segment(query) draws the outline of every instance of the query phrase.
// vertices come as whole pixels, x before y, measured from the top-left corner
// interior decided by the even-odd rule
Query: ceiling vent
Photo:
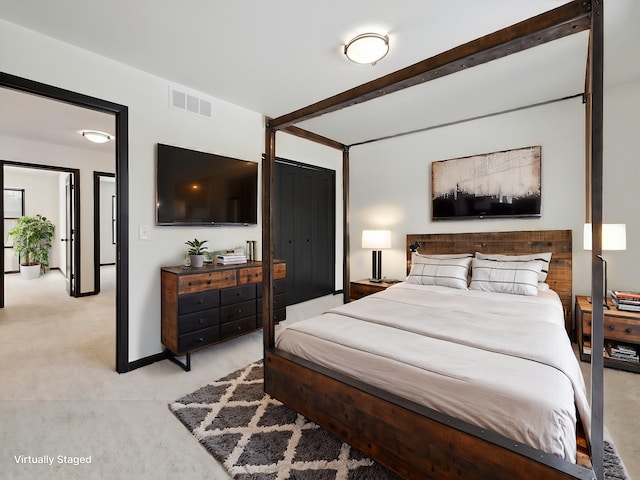
[[[174,108],[190,112],[197,115],[212,119],[212,109],[213,99],[201,93],[188,89],[185,87],[173,84],[175,85],[169,85],[169,105]]]

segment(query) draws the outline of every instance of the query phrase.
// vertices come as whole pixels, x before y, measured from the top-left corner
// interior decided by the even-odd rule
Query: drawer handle
[[[210,285],[211,284],[211,280],[207,280],[207,284]]]
[[[241,292],[236,292],[236,294],[237,296],[241,296]]]
[[[192,284],[189,280],[188,285],[189,286],[193,285]]]
[[[237,328],[238,331],[242,330],[242,328],[243,327],[239,326]]]
[[[204,341],[204,339],[205,338],[202,337],[198,338],[198,342],[200,342],[200,343]]]
[[[626,333],[630,333],[628,334],[632,333],[632,327],[631,329],[630,327],[626,329]]]
[[[237,311],[238,314],[241,314],[242,312],[241,308],[240,310],[239,308]]]
[[[610,325],[609,328],[609,329],[613,331],[614,329],[615,331],[615,327],[614,325]]]
[[[252,279],[252,275],[250,274],[248,274],[248,277],[247,277],[249,281]]]
[[[200,318],[199,321],[200,324],[204,324],[205,320],[204,322],[204,318]]]
[[[198,304],[203,304],[204,302],[204,300],[203,299],[199,299],[198,302]]]

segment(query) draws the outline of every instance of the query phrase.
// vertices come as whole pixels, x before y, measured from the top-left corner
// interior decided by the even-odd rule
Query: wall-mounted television
[[[432,162],[432,220],[513,217],[539,217],[541,213],[541,146],[535,146]]]
[[[157,144],[156,191],[157,225],[212,226],[239,225],[257,225],[258,171],[258,163],[249,161],[162,144]]]

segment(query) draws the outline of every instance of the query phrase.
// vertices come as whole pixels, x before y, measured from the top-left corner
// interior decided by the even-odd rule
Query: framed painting
[[[516,149],[432,162],[432,220],[509,217],[539,217],[541,213],[541,146],[533,146]]]

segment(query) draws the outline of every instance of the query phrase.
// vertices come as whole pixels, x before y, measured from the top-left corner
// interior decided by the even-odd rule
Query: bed
[[[602,2],[573,1],[551,11],[459,47],[372,82],[266,122],[262,212],[263,239],[264,331],[265,391],[301,413],[405,478],[464,479],[511,479],[515,478],[578,479],[602,478],[602,379],[601,366],[593,361],[591,421],[576,418],[575,449],[563,446],[548,452],[543,441],[536,446],[513,439],[511,432],[498,432],[499,428],[489,422],[487,427],[464,414],[436,410],[433,404],[416,402],[381,384],[373,384],[369,377],[358,378],[330,363],[323,364],[319,358],[304,358],[301,353],[277,348],[271,303],[273,248],[273,168],[275,161],[275,133],[282,131],[343,151],[344,207],[344,285],[349,282],[349,146],[298,128],[293,124],[445,75],[585,30],[591,30],[585,94],[586,104],[588,181],[591,186],[587,207],[597,234],[602,222],[601,176],[602,160]],[[492,248],[507,245],[513,254],[554,250],[548,283],[560,300],[564,314],[565,346],[573,331],[571,315],[571,239],[558,240],[558,231],[542,232],[507,232],[451,234],[447,239],[418,235],[421,251],[437,254],[472,252],[497,253]],[[594,303],[600,304],[602,293],[602,266],[596,261],[602,245],[594,245],[593,255],[592,292]],[[589,414],[576,401],[576,388],[573,384],[574,409],[582,416]],[[472,250],[452,249],[452,244],[478,245]],[[602,312],[594,313],[594,338],[599,336],[596,325]],[[566,432],[566,441],[572,443],[573,433]],[[416,242],[411,236],[407,236],[407,246]],[[587,425],[587,433],[581,431],[581,424]]]

